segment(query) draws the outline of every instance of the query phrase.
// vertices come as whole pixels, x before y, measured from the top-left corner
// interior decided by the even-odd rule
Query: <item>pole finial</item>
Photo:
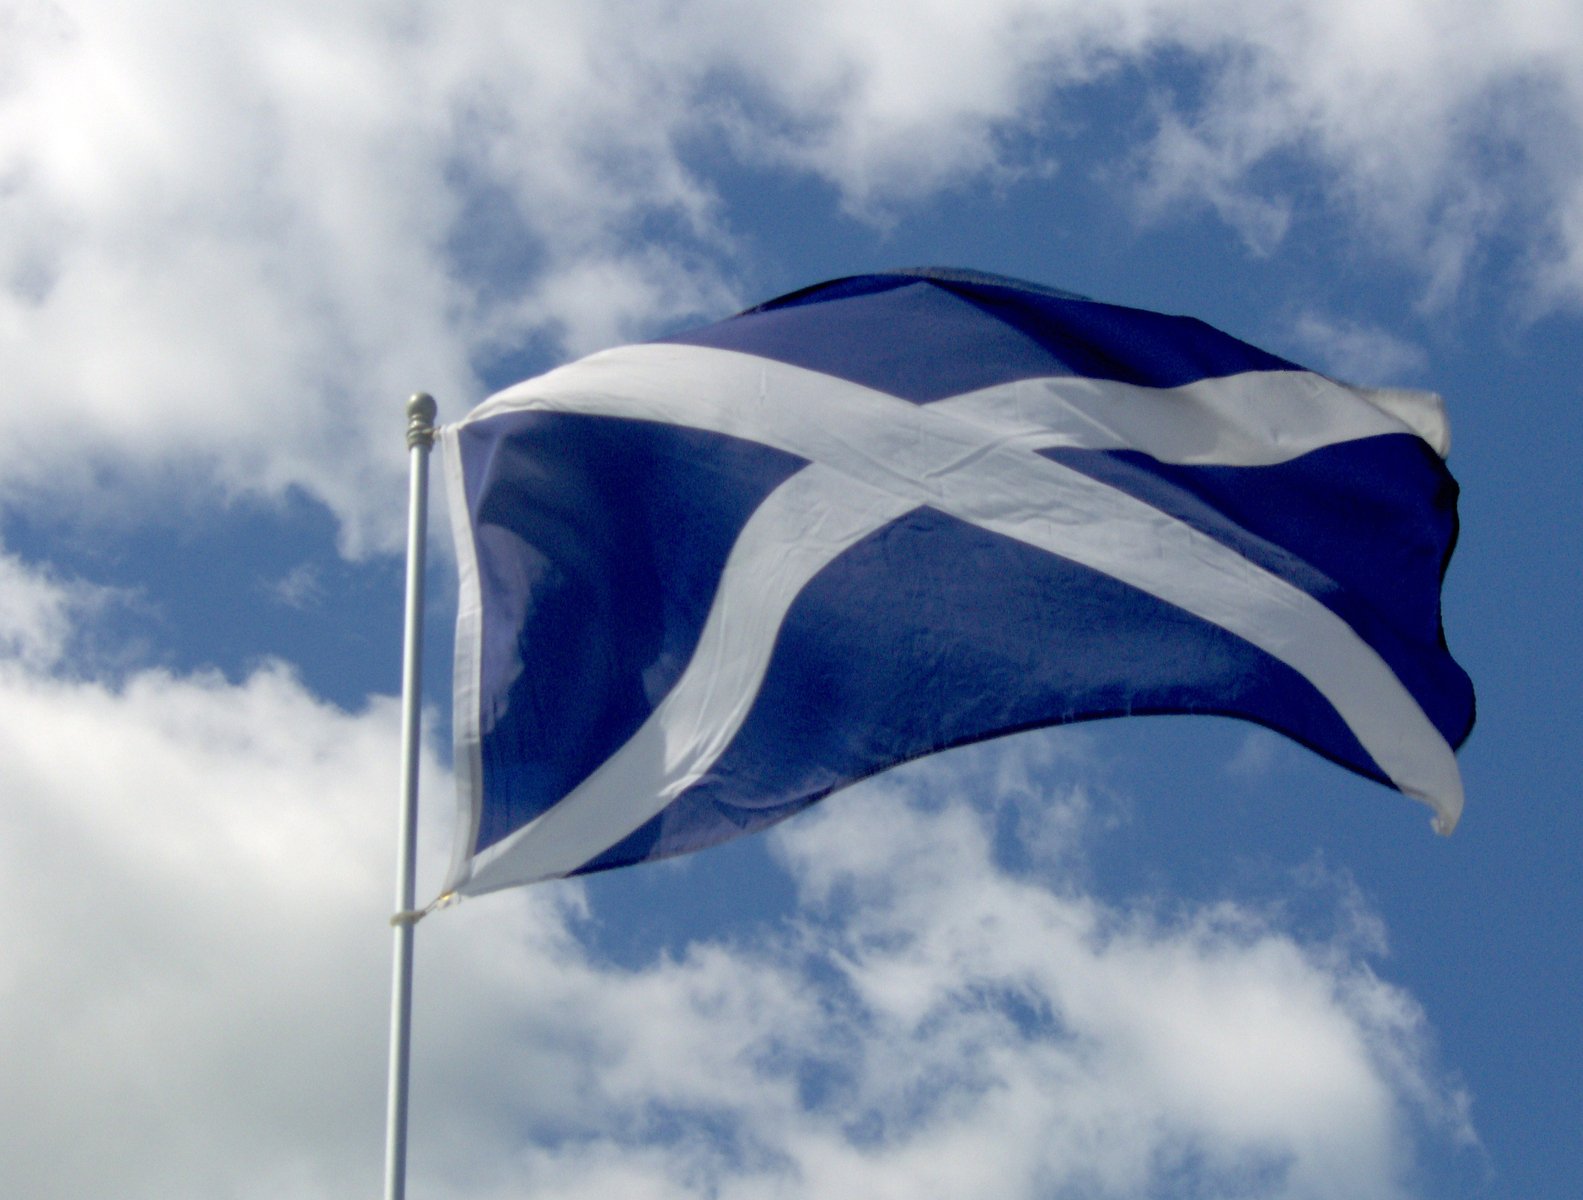
[[[407,442],[409,449],[419,445],[431,445],[434,437],[434,423],[438,410],[437,404],[432,396],[424,392],[419,392],[412,395],[407,402],[406,410],[408,415]]]

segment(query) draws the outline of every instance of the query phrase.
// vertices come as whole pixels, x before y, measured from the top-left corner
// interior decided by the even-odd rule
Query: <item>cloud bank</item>
[[[824,181],[857,218],[879,220],[949,189],[1060,169],[1070,137],[1091,122],[1088,100],[1104,94],[1117,200],[1158,221],[1186,209],[1212,210],[1263,253],[1309,213],[1332,213],[1418,272],[1429,304],[1454,296],[1498,240],[1519,266],[1494,282],[1534,311],[1583,303],[1583,16],[1567,0],[1286,4],[1277,10],[1246,0],[993,0],[974,8],[826,0],[789,8],[688,0],[640,9],[614,2],[271,6],[167,0],[153,6],[20,0],[0,9],[0,347],[6,366],[0,500],[114,508],[131,487],[273,496],[298,486],[338,514],[348,551],[394,547],[400,531],[383,497],[399,493],[399,402],[416,385],[460,409],[479,397],[481,370],[503,358],[533,364],[731,308],[748,263],[721,185],[733,170]]]
[[[567,883],[501,894],[433,915],[420,927],[412,1185],[424,1195],[473,1200],[522,1194],[765,1197],[841,1194],[1026,1197],[1206,1194],[1358,1198],[1408,1196],[1421,1151],[1472,1139],[1461,1090],[1438,1069],[1420,1006],[1376,971],[1384,951],[1377,923],[1340,881],[1313,882],[1330,928],[1298,933],[1278,904],[1119,909],[1077,886],[1086,838],[1104,835],[1081,796],[1033,783],[1049,777],[1050,739],[1025,739],[1004,753],[971,752],[881,778],[781,827],[772,845],[799,894],[796,915],[764,922],[747,941],[696,942],[632,966],[602,956],[590,889]],[[397,718],[389,700],[349,713],[315,699],[281,666],[265,666],[244,681],[147,671],[113,683],[51,676],[70,589],[6,561],[34,598],[0,662],[0,864],[13,895],[0,988],[7,1188],[32,1197],[345,1196],[379,1177]],[[427,758],[424,837],[431,878],[446,850],[449,778]],[[1031,830],[1014,867],[996,845],[1008,822]]]

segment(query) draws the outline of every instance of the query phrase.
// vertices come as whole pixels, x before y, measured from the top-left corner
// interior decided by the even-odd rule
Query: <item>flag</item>
[[[507,389],[440,434],[461,577],[455,677],[459,831],[447,889],[464,895],[682,854],[767,826],[864,777],[928,753],[1027,728],[1133,713],[1215,713],[1253,720],[1429,805],[1443,833],[1455,826],[1463,800],[1454,751],[1473,725],[1473,689],[1444,644],[1438,594],[1456,533],[1456,487],[1443,462],[1449,439],[1438,396],[1349,386],[1303,369],[1192,319],[1115,306],[1009,279],[961,271],[915,270],[846,278],[798,291],[697,331],[598,353]]]

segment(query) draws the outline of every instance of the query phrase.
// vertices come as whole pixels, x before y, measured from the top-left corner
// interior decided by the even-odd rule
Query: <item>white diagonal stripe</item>
[[[1417,434],[1443,456],[1450,440],[1439,396],[1427,392],[1349,387],[1305,371],[1254,371],[1165,389],[1073,376],[1039,377],[997,385],[949,399],[956,413],[976,416],[995,437],[1023,440],[1040,448],[1136,449],[1164,462],[1205,465],[1267,465],[1289,460],[1326,445],[1392,432]],[[745,437],[823,462],[809,441],[815,418],[832,417],[837,431],[863,425],[862,445],[878,448],[886,431],[906,422],[894,407],[895,398],[828,375],[747,354],[686,345],[648,344],[606,350],[504,390],[474,409],[463,424],[522,409],[595,413],[688,426]],[[892,403],[863,411],[872,397],[883,397]],[[939,409],[940,401],[911,409]]]
[[[755,699],[785,613],[808,582],[844,549],[922,504],[1100,570],[1229,630],[1301,672],[1332,703],[1371,756],[1402,790],[1430,804],[1448,828],[1461,810],[1460,784],[1451,750],[1382,660],[1341,620],[1307,594],[1163,512],[1033,452],[1049,445],[1130,446],[1181,462],[1278,462],[1325,443],[1404,428],[1389,414],[1335,384],[1298,373],[1274,373],[1278,391],[1304,398],[1304,418],[1269,429],[1252,396],[1270,372],[1216,390],[1194,384],[1198,421],[1140,421],[1137,407],[1162,404],[1154,389],[1127,389],[1118,419],[1103,388],[1088,380],[1029,380],[920,406],[828,376],[756,357],[693,347],[632,347],[595,357],[510,390],[479,410],[474,419],[522,407],[657,420],[750,438],[813,460],[762,503],[734,545],[692,662],[634,737],[555,807],[474,859],[458,890],[478,893],[571,871],[638,828],[701,778],[731,742]],[[1311,410],[1339,400],[1345,419],[1320,423]]]

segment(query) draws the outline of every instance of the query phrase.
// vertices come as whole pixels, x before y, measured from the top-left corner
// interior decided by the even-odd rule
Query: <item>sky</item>
[[[409,1195],[444,1200],[520,1197],[1062,1197],[1573,1197],[1583,1179],[1583,847],[1578,808],[1583,349],[1583,9],[1570,0],[979,0],[384,2],[0,2],[0,869],[0,1188],[40,1200],[372,1195],[381,1177],[396,796],[406,396],[428,389],[453,421],[495,389],[597,348],[673,332],[819,280],[886,267],[942,264],[1001,273],[1128,305],[1194,315],[1283,356],[1360,384],[1426,387],[1446,397],[1463,521],[1442,610],[1449,644],[1479,690],[1479,723],[1460,756],[1469,800],[1457,833],[1434,837],[1422,807],[1255,727],[1209,718],[1133,718],[1031,733],[921,761],[840,793],[771,832],[678,861],[500,893],[435,913],[418,926]],[[432,895],[452,848],[448,673],[456,587],[437,480],[429,577],[419,892]]]

